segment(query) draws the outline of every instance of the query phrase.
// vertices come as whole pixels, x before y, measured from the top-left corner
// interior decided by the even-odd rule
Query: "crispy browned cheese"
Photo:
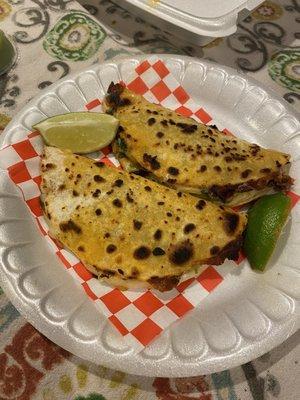
[[[114,144],[114,149],[123,167],[131,170],[177,189],[211,199],[232,206],[244,204],[252,200],[275,190],[285,190],[289,189],[293,181],[288,174],[290,163],[290,156],[281,152],[264,148],[237,138],[227,136],[215,128],[198,123],[193,119],[181,116],[175,112],[155,104],[150,103],[141,96],[132,92],[118,84],[110,84],[105,101],[106,110],[119,119],[120,125],[117,139]]]
[[[52,147],[46,147],[41,166],[42,174],[42,183],[41,188],[44,213],[49,223],[51,235],[69,249],[95,274],[116,286],[124,288],[135,286],[156,288],[161,291],[169,290],[176,286],[182,275],[196,266],[204,264],[221,264],[226,258],[235,259],[242,244],[242,237],[246,222],[246,214],[237,213],[196,197],[176,191],[139,176],[107,166],[105,164]]]

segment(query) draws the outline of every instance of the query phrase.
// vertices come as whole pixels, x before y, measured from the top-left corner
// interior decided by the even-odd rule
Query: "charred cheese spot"
[[[157,160],[157,156],[152,156],[146,153],[144,153],[143,156],[143,161],[148,164],[149,164],[151,169],[153,170],[157,170],[160,169],[160,164]]]
[[[139,246],[134,252],[134,258],[138,260],[143,259],[145,259],[149,257],[151,253],[150,249],[148,247],[144,246]]]
[[[111,244],[107,246],[106,251],[106,252],[110,254],[116,251],[117,247],[115,245]]]
[[[102,211],[99,207],[98,210],[97,208],[95,212],[97,216],[100,216],[102,213]]]
[[[115,207],[120,208],[122,207],[122,203],[120,199],[114,199],[112,203]]]
[[[98,183],[106,181],[105,180],[105,179],[99,175],[94,175],[94,181]]]
[[[101,193],[100,189],[96,189],[93,193],[92,196],[96,198],[99,197],[99,196]]]
[[[227,212],[225,212],[224,217],[224,228],[226,232],[227,233],[231,235],[235,232],[238,226],[239,222],[239,216],[240,215]]]
[[[94,163],[94,165],[100,168],[103,168],[105,164],[103,162],[99,161],[98,161]]]
[[[122,179],[117,179],[114,183],[113,187],[114,186],[121,187],[123,184],[124,183]]]
[[[270,173],[271,171],[271,169],[269,168],[264,168],[259,171],[262,173]]]
[[[176,124],[181,130],[181,132],[188,134],[194,133],[197,129],[197,125],[193,124],[181,123],[180,122]]]
[[[156,119],[152,117],[148,119],[148,125],[151,126],[156,122]]]
[[[251,173],[252,171],[249,169],[244,170],[241,174],[241,178],[245,178],[244,179],[248,177]]]
[[[149,192],[152,190],[150,186],[145,186],[144,189]]]
[[[154,234],[154,239],[156,240],[160,240],[162,236],[162,231],[159,229],[158,228]]]
[[[60,230],[63,232],[73,231],[77,234],[79,234],[83,231],[82,230],[74,221],[70,220],[69,221],[60,223],[59,226]]]
[[[198,201],[195,207],[197,208],[195,209],[201,210],[205,207],[206,203],[205,201],[201,199],[201,200]]]
[[[188,240],[181,243],[172,246],[171,250],[169,254],[169,259],[172,264],[179,265],[185,264],[187,262],[193,257],[194,251],[194,247],[192,243]]]
[[[78,249],[78,251],[84,252],[85,251],[84,246],[79,246]]]
[[[47,170],[53,169],[56,168],[56,165],[52,163],[47,163],[45,166]]]
[[[137,220],[133,220],[134,229],[136,230],[140,230],[142,226],[142,222],[141,222]]]
[[[152,254],[155,256],[161,256],[165,254],[165,252],[162,248],[158,247],[157,247],[153,249]]]
[[[184,232],[185,234],[189,234],[191,232],[196,228],[195,224],[191,223],[187,224],[184,228]]]
[[[134,200],[133,199],[129,194],[128,192],[126,195],[126,199],[129,203],[133,203]]]
[[[177,176],[179,173],[179,169],[175,167],[169,167],[168,170],[169,174],[172,175]]]

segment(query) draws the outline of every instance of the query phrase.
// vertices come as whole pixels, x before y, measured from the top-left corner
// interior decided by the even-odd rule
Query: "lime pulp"
[[[75,112],[73,113],[63,114],[48,118],[33,126],[33,128],[39,131],[47,145],[57,147],[63,149],[68,149],[75,153],[84,154],[93,152],[105,147],[111,143],[115,137],[119,123],[119,121],[114,117],[110,115],[102,113],[84,112]]]

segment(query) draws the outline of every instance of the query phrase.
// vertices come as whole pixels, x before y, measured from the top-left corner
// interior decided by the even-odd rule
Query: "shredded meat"
[[[240,250],[243,243],[243,238],[244,237],[240,236],[238,238],[230,242],[224,247],[219,251],[217,255],[213,257],[206,260],[205,264],[214,265],[221,265],[225,260],[226,259],[233,260],[237,260],[239,256],[239,250]]]
[[[180,276],[172,275],[174,276],[168,276],[162,277],[154,276],[149,279],[148,282],[153,288],[158,290],[162,292],[171,290],[173,288],[178,285],[180,278]]]
[[[246,182],[236,184],[218,185],[214,185],[210,187],[209,191],[212,196],[217,198],[224,202],[228,201],[235,193],[240,192],[245,192],[253,190],[260,190],[266,187],[271,187],[278,190],[289,190],[292,184],[293,184],[293,180],[290,176],[282,174],[281,172],[272,173],[269,177],[263,177],[256,180],[250,180]]]

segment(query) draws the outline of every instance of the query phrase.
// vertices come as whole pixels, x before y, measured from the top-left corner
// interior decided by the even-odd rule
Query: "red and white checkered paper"
[[[39,201],[40,189],[40,156],[43,150],[42,140],[37,132],[32,132],[21,141],[12,144],[0,150],[0,163],[8,172],[11,179],[21,190],[25,201],[52,251],[56,253],[67,270],[81,285],[100,311],[105,315],[124,337],[126,341],[139,352],[172,323],[182,317],[188,312],[193,309],[224,280],[225,275],[234,268],[234,264],[230,262],[218,267],[211,266],[205,267],[197,278],[190,278],[171,291],[163,293],[153,290],[141,292],[129,290],[124,292],[108,286],[102,283],[94,277],[72,253],[60,247],[58,243],[48,235],[48,227],[43,216]],[[124,82],[128,88],[142,95],[149,101],[158,103],[177,112],[208,124],[216,123],[204,109],[194,102],[170,72],[164,63],[155,57],[150,57],[147,61],[143,61],[135,70],[133,75]],[[101,150],[97,158],[112,166],[120,168],[119,164],[109,148]],[[89,111],[102,111],[101,106],[102,99],[93,99],[84,106]],[[300,198],[296,195],[292,194],[295,203]],[[245,258],[241,255],[238,264]],[[231,134],[226,129],[224,133]]]

